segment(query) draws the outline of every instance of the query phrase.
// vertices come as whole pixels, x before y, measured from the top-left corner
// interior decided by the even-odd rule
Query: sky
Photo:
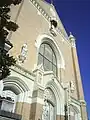
[[[84,94],[87,105],[88,116],[90,120],[90,0],[53,0],[53,3],[56,9],[63,24],[65,28],[68,33],[70,32],[74,35],[76,39],[77,51],[79,62],[81,74],[84,91]],[[45,0],[49,2],[51,1],[49,0]]]

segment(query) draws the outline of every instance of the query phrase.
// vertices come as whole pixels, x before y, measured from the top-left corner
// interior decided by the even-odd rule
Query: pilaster
[[[73,64],[74,74],[76,86],[77,94],[79,102],[80,100],[81,106],[81,114],[82,120],[87,120],[87,114],[85,102],[84,98],[84,94],[83,89],[82,82],[81,78],[79,65],[78,60],[76,47],[75,42],[75,38],[70,32],[69,40],[71,44],[71,51]]]
[[[41,120],[42,116],[43,104],[43,96],[44,90],[43,90],[39,88],[38,89],[33,91],[33,95],[32,100],[31,109],[30,114],[31,112],[30,117],[30,119],[35,120]]]
[[[81,105],[81,112],[82,120],[88,120],[87,115],[86,105],[85,101],[80,101]]]

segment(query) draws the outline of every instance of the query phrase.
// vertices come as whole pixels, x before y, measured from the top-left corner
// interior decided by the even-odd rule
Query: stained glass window
[[[42,43],[44,44],[41,44],[38,56],[38,64],[43,64],[44,70],[47,71],[53,71],[56,76],[57,74],[57,63],[56,56],[54,51],[50,45],[46,43]]]

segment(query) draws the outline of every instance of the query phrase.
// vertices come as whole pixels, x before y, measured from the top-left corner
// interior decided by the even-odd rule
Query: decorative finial
[[[70,32],[69,39],[74,40],[75,40],[75,38],[72,33],[73,32]]]
[[[70,32],[70,35],[72,35],[72,32]]]
[[[69,40],[70,42],[73,47],[75,47],[75,40],[76,40],[74,36],[73,36],[71,32],[70,31]]]

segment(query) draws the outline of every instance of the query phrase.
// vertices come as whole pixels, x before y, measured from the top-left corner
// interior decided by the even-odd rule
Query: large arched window
[[[44,70],[47,71],[53,71],[56,76],[57,74],[57,63],[56,56],[53,49],[52,48],[48,43],[44,43],[42,44],[41,44],[38,57],[38,64],[43,64]]]

